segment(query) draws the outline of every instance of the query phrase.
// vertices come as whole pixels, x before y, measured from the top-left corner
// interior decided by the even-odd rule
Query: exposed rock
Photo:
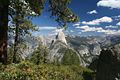
[[[77,56],[80,61],[80,57],[78,53],[71,47],[67,44],[66,38],[64,33],[61,29],[56,36],[56,38],[52,40],[51,44],[49,50],[50,48],[50,51],[48,57],[49,61],[52,62],[57,63],[55,62],[60,63],[62,63],[60,62],[65,60],[62,60],[65,54],[66,50],[69,50],[73,52],[74,53],[69,54],[70,55],[72,54],[73,56],[75,53],[75,57],[77,54]],[[63,61],[63,63],[64,63],[64,62]],[[67,55],[68,55],[68,54],[67,54]]]
[[[77,37],[71,38],[73,37],[67,37],[68,43],[70,46],[72,48],[77,52],[80,57],[80,59],[81,63],[79,63],[83,66],[89,66],[92,61],[97,58],[98,58],[99,54],[100,56],[101,47],[99,43],[98,43],[96,39],[87,37]]]
[[[52,40],[56,39],[55,38],[55,36],[39,36],[40,40],[41,38],[42,45],[47,46],[45,47],[50,47]]]
[[[25,39],[23,44],[19,44],[18,46],[19,50],[18,48],[18,53],[20,54],[23,59],[24,59],[32,54],[35,49],[40,45],[38,44],[43,44],[40,37],[35,37],[31,36],[33,37],[27,36],[23,39]]]
[[[100,45],[94,45],[96,44],[88,46],[82,45],[78,48],[76,50],[80,56],[81,60],[81,65],[84,66],[89,66],[92,62],[94,59],[98,58],[99,55],[101,50]]]
[[[50,47],[50,51],[48,57],[49,61],[51,62],[55,62],[59,61],[60,62],[63,56],[65,51],[68,47],[66,44],[58,40],[58,41],[53,42]]]
[[[57,35],[56,38],[56,40],[58,40],[66,44],[67,46],[67,43],[64,32],[61,30],[60,30]]]
[[[66,49],[68,48],[66,38],[65,40],[65,35],[63,31],[61,29],[56,36],[51,42],[51,44],[49,48],[50,50],[48,57],[49,61],[52,62],[60,62],[63,56]]]

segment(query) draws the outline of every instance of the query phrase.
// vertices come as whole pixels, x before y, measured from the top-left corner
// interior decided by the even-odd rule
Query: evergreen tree
[[[80,60],[78,56],[74,51],[70,49],[66,49],[66,50],[62,59],[62,62],[61,63],[65,65],[79,65],[80,64]]]
[[[23,3],[25,3],[25,5],[30,9],[28,10],[25,8],[24,11],[25,9],[26,13],[30,13],[31,15],[31,12],[33,12],[39,15],[40,15],[44,7],[44,5],[45,1],[43,0],[34,0],[34,3],[33,0],[5,0],[0,0],[0,11],[1,9],[0,13],[1,11],[0,16],[0,36],[1,34],[0,39],[0,62],[6,63],[7,59],[7,37],[8,39],[7,35],[8,29],[7,30],[8,26],[8,15],[11,15],[9,16],[14,15],[12,16],[17,15],[17,18],[15,19],[16,23],[16,26],[19,26],[20,17],[24,17],[22,15],[25,13],[22,12],[22,8],[24,4]],[[73,22],[77,21],[78,19],[78,17],[73,14],[71,10],[67,7],[70,2],[70,0],[49,0],[49,11],[51,12],[51,16],[54,16],[56,21],[62,26],[65,27],[66,25],[66,23]],[[16,27],[16,29],[15,46],[17,45],[18,34],[17,33],[19,32],[19,28]],[[31,16],[27,14],[26,14],[26,15]],[[16,48],[15,51],[13,52],[16,52]],[[22,1],[24,2],[22,3],[21,1]],[[13,12],[16,11],[16,13]]]
[[[30,58],[31,61],[36,64],[47,63],[47,56],[49,52],[49,49],[46,47],[42,45],[39,45],[37,48],[32,54]]]
[[[4,63],[5,65],[7,61],[7,38],[8,38],[7,34],[8,26],[7,28],[8,24],[8,8],[9,0],[0,0],[0,62]]]

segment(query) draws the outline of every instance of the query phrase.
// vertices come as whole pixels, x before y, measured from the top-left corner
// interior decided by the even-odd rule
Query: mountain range
[[[66,49],[70,49],[74,52],[75,52],[77,56],[78,56],[80,61],[80,65],[85,66],[89,66],[91,62],[95,60],[95,59],[99,57],[100,54],[102,49],[106,49],[112,46],[116,45],[120,43],[120,37],[119,35],[99,36],[89,36],[85,37],[77,36],[72,36],[68,35],[66,36],[63,31],[59,31],[57,35],[49,36],[38,36],[33,38],[27,37],[26,36],[27,40],[26,42],[28,46],[28,47],[25,51],[23,55],[23,57],[24,57],[30,54],[36,49],[39,44],[41,44],[49,48],[50,51],[49,52],[48,57],[49,61],[53,62],[55,61],[59,61],[61,64],[61,61],[64,55],[64,53]]]
[[[36,50],[39,45],[43,45],[47,47],[49,49],[49,53],[47,56],[47,58],[50,63],[63,64],[76,64],[80,65],[84,67],[87,67],[91,69],[95,72],[96,76],[96,80],[119,80],[120,78],[120,35],[99,36],[88,36],[86,37],[65,35],[64,32],[60,31],[62,32],[58,32],[58,34],[53,36],[39,36],[31,38],[32,37],[27,36],[25,37],[26,39],[25,43],[27,44],[27,48],[25,49],[18,49],[22,51],[19,51],[24,53],[25,54],[21,54],[23,59],[24,59],[29,56]]]

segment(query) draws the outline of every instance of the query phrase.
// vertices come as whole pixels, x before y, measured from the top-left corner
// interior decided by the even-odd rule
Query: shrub
[[[61,63],[65,65],[79,65],[80,63],[79,57],[78,56],[74,51],[70,49],[66,49],[66,50],[62,59],[62,62]]]
[[[42,45],[39,45],[37,48],[32,54],[30,58],[30,62],[31,61],[36,64],[47,63],[47,60],[48,50],[49,52],[48,48]]]
[[[88,69],[75,65],[68,66],[66,65],[62,65],[58,66],[50,64],[44,64],[36,65],[32,63],[31,63],[28,61],[24,61],[18,64],[2,65],[2,67],[0,67],[0,79],[3,80],[85,80],[83,76],[83,73],[84,75],[87,74],[91,75],[92,71]],[[87,73],[84,74],[84,72],[85,72]]]

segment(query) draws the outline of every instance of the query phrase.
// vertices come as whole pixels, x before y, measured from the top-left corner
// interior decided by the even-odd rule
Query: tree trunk
[[[7,38],[8,24],[8,4],[9,0],[0,0],[0,62],[4,63],[2,64],[7,64]]]
[[[18,47],[17,49],[18,42],[19,30],[19,24],[18,20],[16,20],[16,24],[15,35],[14,48],[13,61],[13,63],[16,63],[16,55],[17,51]]]

